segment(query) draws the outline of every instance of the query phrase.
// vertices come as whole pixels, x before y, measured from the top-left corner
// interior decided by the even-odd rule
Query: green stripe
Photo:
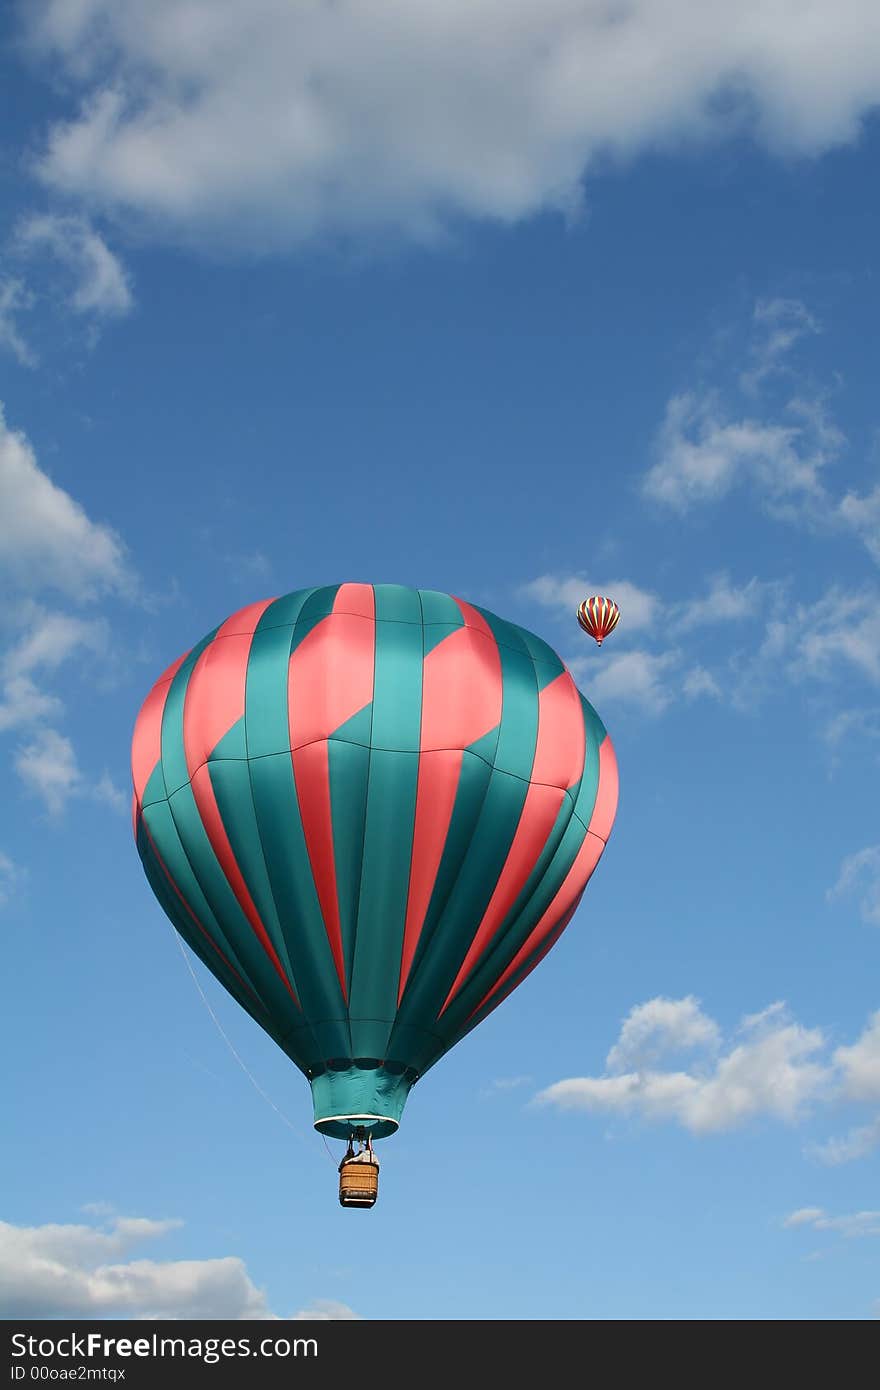
[[[266,951],[244,913],[216,857],[198,811],[191,787],[187,784],[172,795],[168,803],[179,835],[182,848],[217,921],[222,923],[225,935],[235,941],[238,955],[265,1006],[281,1032],[301,1021],[295,1006]]]
[[[263,847],[270,888],[291,964],[296,974],[298,997],[318,1043],[321,1059],[351,1057],[349,1031],[343,999],[311,869],[297,797],[290,750],[288,711],[288,673],[291,648],[299,631],[311,630],[316,612],[327,608],[327,591],[321,590],[306,594],[295,626],[257,631],[247,671],[245,718],[252,797],[258,833]]]
[[[353,1057],[384,1057],[397,1007],[397,969],[401,956],[406,910],[419,761],[423,637],[420,623],[410,621],[420,610],[417,593],[396,586],[376,585],[376,644],[372,734],[356,938],[351,980],[350,1008]]]
[[[336,736],[329,741],[328,750],[334,857],[346,980],[351,981],[353,977],[355,944],[361,879],[370,761],[369,747],[347,742]],[[369,746],[369,724],[366,742]]]
[[[266,867],[265,857],[254,810],[248,761],[212,760],[209,764],[209,773],[218,808],[237,863],[266,932],[287,974],[294,992],[298,994],[296,977],[279,920]]]
[[[143,864],[154,892],[171,921],[209,966],[223,972],[222,981],[242,1003],[250,999],[249,1009],[260,1007],[257,992],[234,948],[225,936],[195,880],[183,851],[167,804],[153,807],[139,819],[136,844]],[[162,864],[207,935],[207,941],[169,881]],[[208,942],[214,943],[230,963],[230,971]],[[237,982],[234,970],[249,987],[249,991]]]
[[[183,733],[183,720],[186,691],[192,671],[200,655],[213,640],[218,629],[216,629],[193,648],[171,682],[163,711],[161,730],[161,758],[167,795],[171,796],[175,791],[189,782],[189,774],[186,764]]]

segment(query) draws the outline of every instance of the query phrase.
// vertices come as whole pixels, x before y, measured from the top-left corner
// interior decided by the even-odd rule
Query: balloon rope
[[[177,930],[171,929],[189,973],[208,1012],[230,1052],[261,1098],[272,1108],[282,1121],[301,1141],[306,1142],[304,1134],[281,1110],[262,1088],[254,1077],[230,1040],[207,997],[194,969]],[[326,1142],[326,1138],[322,1135],[324,1145],[331,1162],[335,1162]]]

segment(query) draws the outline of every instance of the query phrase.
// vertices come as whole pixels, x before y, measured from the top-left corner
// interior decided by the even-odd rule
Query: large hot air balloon
[[[153,891],[179,933],[218,979],[310,1080],[316,1128],[329,1136],[377,1139],[395,1132],[412,1084],[512,991],[552,947],[572,917],[609,836],[617,803],[617,764],[607,731],[555,652],[534,634],[446,593],[348,582],[252,604],[232,616],[162,674],[141,708],[133,738],[134,824],[138,850]]]

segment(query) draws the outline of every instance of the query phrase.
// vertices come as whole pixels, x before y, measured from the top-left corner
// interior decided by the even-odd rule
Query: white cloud
[[[660,602],[658,596],[628,580],[618,579],[599,585],[580,575],[559,575],[545,574],[523,585],[520,591],[524,596],[549,608],[564,610],[567,616],[573,616],[583,599],[594,594],[601,594],[615,599],[621,611],[621,623],[625,622],[625,631],[636,631],[651,627],[657,618]]]
[[[76,313],[94,315],[99,318],[120,316],[129,312],[134,305],[128,273],[99,233],[82,217],[44,214],[27,217],[17,227],[15,241],[18,249],[28,254],[47,254],[60,263],[70,274],[72,281],[68,299],[69,305]]]
[[[130,808],[130,797],[116,785],[110,775],[105,771],[94,786],[91,793],[94,799],[106,805],[115,812],[127,814]]]
[[[76,599],[92,598],[102,591],[131,592],[134,582],[120,537],[109,527],[90,519],[81,505],[43,472],[25,435],[8,428],[0,408],[0,573],[8,583],[27,593],[55,588]]]
[[[865,1157],[880,1145],[880,1115],[872,1122],[865,1125],[854,1126],[843,1136],[830,1138],[822,1143],[809,1145],[808,1152],[811,1156],[828,1165],[835,1166]]]
[[[336,1300],[320,1299],[315,1299],[304,1309],[293,1314],[291,1320],[361,1320],[360,1315],[356,1313],[347,1305]]]
[[[674,620],[676,631],[688,631],[699,627],[742,621],[759,615],[763,607],[777,601],[782,586],[753,577],[744,585],[736,586],[725,573],[712,577],[708,592],[705,596],[685,601],[676,610]]]
[[[822,1218],[824,1213],[822,1208],[814,1207],[809,1207],[796,1210],[787,1216],[783,1223],[785,1227],[794,1228],[806,1225],[811,1225],[818,1219]]]
[[[265,1293],[254,1284],[242,1259],[232,1256],[200,1260],[155,1261],[147,1259],[119,1260],[135,1246],[159,1238],[182,1224],[177,1221],[153,1221],[142,1218],[114,1218],[107,1226],[69,1225],[17,1226],[0,1221],[0,1318],[72,1318],[119,1316],[131,1319],[143,1318],[260,1320],[277,1318],[268,1305]],[[296,1319],[357,1318],[345,1304],[318,1299],[309,1307],[292,1315]]]
[[[669,400],[657,440],[658,459],[642,479],[645,495],[682,513],[697,504],[720,500],[741,482],[751,482],[773,510],[819,502],[824,495],[820,477],[825,466],[837,457],[845,440],[827,416],[821,402],[795,398],[785,408],[791,422],[783,424],[749,417],[732,418],[717,392],[680,394]]]
[[[73,655],[79,652],[103,653],[107,647],[108,631],[103,619],[83,619],[73,615],[48,611],[29,601],[7,615],[13,628],[18,624],[20,633],[0,656],[0,732],[20,727],[31,726],[56,718],[63,710],[59,697],[39,687],[34,678],[36,674],[53,672]]]
[[[17,322],[17,315],[31,307],[32,297],[21,280],[17,278],[8,278],[0,282],[0,347],[10,351],[20,365],[34,368],[37,364],[37,358],[23,336]]]
[[[858,895],[862,920],[880,926],[880,845],[866,847],[848,856],[843,860],[837,881],[828,894],[829,899]]]
[[[751,348],[751,366],[740,376],[740,384],[747,393],[755,395],[771,375],[789,370],[786,358],[798,341],[806,335],[818,333],[821,327],[802,301],[779,297],[770,300],[759,300],[754,307],[753,320],[760,331]]]
[[[873,1014],[859,1039],[853,1045],[837,1047],[834,1054],[834,1060],[841,1073],[843,1093],[852,1100],[869,1101],[880,1101],[880,1009]]]
[[[867,1210],[840,1216],[829,1216],[822,1208],[812,1207],[798,1210],[790,1214],[783,1223],[786,1227],[794,1228],[807,1226],[814,1230],[835,1232],[847,1238],[867,1236],[880,1236],[880,1212]]]
[[[683,1000],[653,1000],[631,1012],[609,1057],[608,1072],[600,1077],[576,1077],[559,1081],[541,1091],[535,1100],[558,1108],[637,1115],[653,1120],[674,1120],[695,1134],[724,1131],[763,1115],[792,1122],[799,1118],[807,1107],[827,1093],[834,1073],[820,1057],[827,1043],[820,1029],[807,1029],[787,1018],[780,1004],[744,1019],[726,1050],[717,1055],[719,1031],[691,998]],[[689,1046],[699,1047],[701,1029],[705,1055],[690,1070],[661,1071],[649,1063],[639,1070],[618,1071],[619,1065],[633,1065],[627,1027],[639,1017],[669,1019],[673,1037],[677,1026],[690,1041]]]
[[[838,504],[837,515],[844,524],[858,535],[874,559],[880,563],[880,484],[869,493],[862,496],[849,491]]]
[[[15,770],[28,790],[43,800],[50,815],[57,816],[62,812],[69,798],[82,790],[82,777],[71,741],[55,729],[47,728],[38,731],[31,740],[18,748],[13,759]]]
[[[0,851],[0,909],[10,900],[23,876],[23,870],[4,852]]]
[[[807,675],[821,679],[838,678],[843,662],[874,684],[880,684],[880,596],[875,588],[847,592],[833,586],[821,599],[810,605],[798,605],[786,624],[784,636],[793,649],[792,672],[795,676]]]
[[[574,675],[584,683],[590,700],[601,708],[603,703],[619,702],[632,705],[649,714],[660,714],[674,699],[675,691],[670,679],[678,661],[676,652],[653,653],[636,649],[607,655],[599,669],[585,658],[578,658],[570,663]]]
[[[684,678],[682,685],[682,692],[687,699],[695,699],[705,695],[717,699],[721,698],[722,692],[717,680],[711,673],[701,666],[695,666],[688,671]]]
[[[208,238],[257,246],[286,246],[318,234],[390,228],[425,237],[461,215],[511,222],[544,210],[576,207],[582,178],[597,161],[746,133],[768,150],[809,156],[857,139],[863,120],[880,100],[880,23],[873,0],[842,0],[794,17],[790,0],[744,0],[728,8],[695,0],[635,0],[623,7],[555,0],[424,0],[418,7],[387,0],[340,0],[332,5],[293,5],[284,0],[94,0],[48,0],[26,14],[33,41],[81,89],[80,109],[51,128],[38,171],[47,186],[95,206],[130,209],[157,232],[201,243]]]
[[[720,1044],[721,1034],[717,1024],[703,1012],[697,1000],[692,995],[678,1000],[659,997],[633,1008],[623,1023],[618,1041],[607,1054],[606,1065],[609,1071],[615,1072],[652,1067],[663,1055],[699,1048],[714,1048]]]

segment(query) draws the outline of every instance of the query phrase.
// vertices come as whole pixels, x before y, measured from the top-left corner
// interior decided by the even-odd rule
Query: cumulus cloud
[[[116,810],[124,809],[124,796],[106,770],[97,782],[81,773],[72,740],[55,727],[65,713],[64,702],[52,686],[59,681],[62,666],[106,661],[110,645],[107,619],[48,607],[38,599],[49,590],[75,604],[93,603],[104,596],[135,596],[138,583],[120,538],[109,527],[90,518],[83,507],[42,470],[26,437],[8,428],[0,410],[0,579],[7,599],[0,614],[0,733],[16,731],[21,739],[13,753],[13,765],[26,790],[40,799],[51,816],[58,816],[72,796],[88,796]]]
[[[100,318],[121,316],[129,312],[134,305],[129,276],[118,257],[109,248],[103,238],[84,217],[43,214],[30,216],[19,222],[15,239],[17,248],[25,254],[49,256],[66,270],[71,282],[67,297],[69,306],[76,313],[96,316]]]
[[[677,1000],[659,997],[633,1008],[623,1023],[619,1038],[607,1056],[606,1065],[612,1073],[653,1066],[662,1055],[706,1047],[713,1049],[721,1043],[721,1033],[717,1023],[705,1014],[693,995]]]
[[[843,860],[837,881],[828,893],[829,899],[857,896],[862,920],[880,926],[880,844],[863,848],[848,856]]]
[[[289,246],[317,234],[390,229],[425,238],[463,215],[509,223],[545,210],[577,207],[583,177],[597,161],[746,134],[770,151],[814,155],[857,138],[864,118],[880,101],[880,22],[872,0],[812,6],[808,22],[794,23],[790,0],[745,0],[731,8],[699,0],[635,0],[623,7],[567,0],[430,0],[413,7],[386,0],[342,0],[332,5],[292,5],[280,0],[131,0],[121,6],[112,0],[48,0],[25,9],[31,42],[79,88],[79,108],[53,124],[36,169],[46,186],[93,206],[131,210],[158,233],[202,244],[206,238],[260,247]]]
[[[108,525],[90,519],[83,507],[41,469],[26,435],[8,428],[0,407],[0,574],[8,586],[26,593],[54,588],[75,599],[90,599],[105,591],[131,592],[134,581],[121,539]]]
[[[197,1260],[121,1259],[135,1247],[161,1237],[182,1224],[178,1221],[156,1221],[143,1218],[114,1217],[103,1225],[48,1224],[29,1228],[0,1221],[0,1314],[4,1319],[97,1317],[260,1320],[278,1317],[269,1308],[265,1292],[254,1284],[242,1259],[234,1256]],[[292,1316],[297,1319],[354,1318],[358,1316],[343,1303],[319,1300]]]
[[[538,1092],[533,1103],[561,1110],[636,1117],[653,1122],[674,1122],[695,1135],[728,1131],[762,1116],[794,1123],[821,1104],[876,1104],[880,1099],[880,1009],[871,1016],[854,1044],[832,1048],[822,1029],[805,1027],[792,1019],[781,1001],[745,1018],[728,1038],[692,995],[679,999],[657,997],[634,1007],[623,1021],[618,1038],[608,1052],[603,1074],[571,1077],[556,1082]],[[880,1144],[880,1115],[853,1127],[844,1136],[809,1145],[807,1152],[825,1164],[843,1164],[866,1156]],[[788,1218],[791,1225],[806,1221],[813,1209],[803,1209]],[[670,1057],[690,1058],[687,1066],[669,1067]]]
[[[834,1054],[834,1061],[841,1074],[843,1094],[849,1098],[861,1101],[880,1101],[880,1009],[873,1014],[859,1039],[853,1045],[838,1047]]]
[[[727,1131],[761,1115],[792,1122],[829,1090],[834,1072],[823,1057],[827,1042],[820,1029],[806,1029],[788,1017],[781,1003],[743,1019],[735,1036],[722,1046],[721,1031],[692,997],[681,1000],[654,999],[634,1009],[625,1021],[618,1040],[609,1053],[604,1075],[566,1078],[537,1093],[536,1102],[560,1109],[641,1116],[645,1119],[675,1121],[694,1134]],[[656,1065],[664,1050],[703,1050],[689,1070],[662,1070]]]

